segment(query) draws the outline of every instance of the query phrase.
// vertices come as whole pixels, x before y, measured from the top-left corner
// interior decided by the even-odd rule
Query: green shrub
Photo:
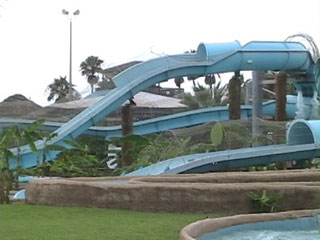
[[[279,207],[279,202],[281,198],[282,197],[278,194],[266,193],[268,192],[264,189],[259,191],[253,192],[252,191],[249,195],[250,200],[252,204],[252,208],[253,212],[258,213],[266,213],[275,212]]]

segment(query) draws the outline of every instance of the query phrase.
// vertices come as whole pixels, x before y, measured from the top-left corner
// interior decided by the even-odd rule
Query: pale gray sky
[[[112,1],[96,0],[0,0],[0,101],[13,94],[20,93],[41,105],[47,105],[45,89],[56,77],[69,75],[69,23],[67,17],[61,14],[63,7],[71,12],[79,9],[81,14],[73,19],[73,82],[80,92],[84,92],[88,85],[84,77],[79,74],[79,64],[89,56],[94,54],[105,61],[105,67],[132,60],[146,59],[157,54],[176,54],[192,49],[196,49],[199,42],[224,42],[238,40],[243,44],[252,40],[283,40],[289,35],[297,33],[309,33],[320,47],[320,0],[193,0],[116,0]]]

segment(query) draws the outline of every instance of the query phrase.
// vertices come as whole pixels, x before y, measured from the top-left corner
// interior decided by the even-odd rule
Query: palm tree
[[[186,78],[190,81],[192,81],[193,85],[193,87],[196,87],[196,83],[195,80],[201,76],[189,76]]]
[[[94,85],[98,83],[99,79],[99,75],[96,74],[102,72],[102,70],[101,66],[103,62],[104,61],[95,56],[89,56],[85,61],[80,64],[80,71],[83,76],[86,76],[87,80],[91,87],[91,93],[95,92],[94,91]]]
[[[206,75],[204,80],[206,85],[209,85],[210,90],[211,94],[211,99],[213,96],[213,92],[212,87],[216,82],[216,80],[214,74],[209,74],[211,75]]]
[[[131,105],[132,105],[130,101],[130,104],[125,104],[122,108],[122,133],[124,137],[126,137],[132,135],[134,130],[133,127],[133,113]],[[122,167],[126,167],[131,165],[132,164],[134,160],[131,155],[130,152],[133,148],[132,143],[128,142],[129,141],[124,141],[122,144],[122,158],[121,163]]]
[[[55,78],[53,83],[52,83],[47,87],[46,91],[49,92],[49,95],[47,99],[48,101],[55,100],[55,102],[61,102],[66,101],[69,95],[70,88],[70,84],[69,83],[66,79],[66,75],[65,77],[61,77],[61,75],[59,78]],[[73,95],[71,100],[74,100],[82,98],[78,91],[76,91],[73,87],[75,85],[72,85],[72,96]]]
[[[180,90],[181,88],[181,84],[184,83],[184,78],[182,77],[178,77],[174,79],[174,81],[176,85]]]
[[[216,85],[215,83],[212,89],[213,94],[213,98],[215,105],[223,105],[224,101],[223,99],[226,97],[227,92],[228,88],[228,84],[221,86],[222,81],[219,81]]]
[[[185,93],[181,102],[182,103],[186,105],[191,109],[195,109],[204,108],[210,107],[215,105],[214,101],[211,97],[211,95],[209,89],[207,89],[199,84],[197,84],[199,85],[193,88],[194,92],[194,95],[193,95],[189,93]]]
[[[9,198],[10,190],[12,189],[13,177],[13,171],[10,169],[9,164],[9,159],[13,157],[14,156],[12,152],[10,151],[9,144],[11,137],[11,132],[7,131],[7,132],[3,133],[0,139],[0,204],[7,203],[9,203]]]
[[[286,94],[287,94],[286,90],[287,82],[287,78],[286,73],[282,72],[277,73],[275,89],[276,97],[276,121],[285,121],[287,120],[286,107]]]
[[[53,83],[52,83],[47,87],[46,91],[49,92],[49,95],[47,99],[49,101],[53,100],[54,98],[55,102],[57,102],[61,101],[61,100],[66,98],[69,92],[69,84],[65,77],[61,77],[61,75],[59,78],[55,78]]]
[[[230,79],[228,86],[229,98],[229,116],[230,120],[234,120],[242,118],[241,117],[241,77],[239,73],[237,71],[234,76]]]

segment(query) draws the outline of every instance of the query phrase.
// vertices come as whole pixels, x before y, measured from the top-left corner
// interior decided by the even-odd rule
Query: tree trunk
[[[275,89],[276,99],[276,115],[275,120],[278,121],[285,121],[287,120],[286,107],[286,94],[287,78],[285,73],[284,72],[280,72],[277,74],[276,81]]]
[[[231,78],[228,85],[229,95],[229,116],[230,120],[240,119],[241,117],[241,85],[240,78],[235,76]]]
[[[133,134],[133,118],[132,107],[128,104],[127,104],[122,107],[122,131],[123,137],[129,136]],[[122,162],[122,167],[130,166],[132,164],[134,159],[131,158],[130,153],[131,148],[132,150],[132,145],[129,143],[125,141],[122,145],[122,159],[121,164]]]

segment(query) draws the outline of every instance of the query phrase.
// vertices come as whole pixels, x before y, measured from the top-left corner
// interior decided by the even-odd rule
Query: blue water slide
[[[224,121],[229,120],[229,112],[227,106],[221,106],[219,107],[213,107],[188,111],[155,118],[136,122],[133,124],[134,128],[134,134],[139,135],[145,135],[169,130],[197,125],[214,121]],[[83,134],[94,136],[99,136],[104,137],[109,140],[115,137],[122,137],[122,126],[94,126],[87,129]],[[33,120],[4,118],[0,118],[0,128],[8,128],[17,125],[24,127],[34,122]],[[286,107],[287,115],[290,118],[294,118],[298,110],[296,106],[297,102],[296,96],[288,95]],[[269,100],[271,101],[264,102],[262,108],[262,112],[264,116],[275,116],[275,100]],[[61,127],[64,123],[54,122],[45,122],[40,128],[40,130],[52,132]],[[241,119],[246,119],[252,116],[252,106],[241,106]],[[304,98],[305,107],[304,111],[306,116],[311,115],[311,98]]]
[[[140,91],[157,83],[173,78],[183,76],[202,76],[208,74],[239,71],[242,70],[290,70],[306,72],[314,68],[314,63],[308,50],[301,44],[297,42],[251,42],[241,47],[237,41],[233,43],[211,44],[200,44],[196,54],[184,54],[161,57],[138,64],[117,75],[114,79],[116,87],[107,94],[100,100],[79,114],[55,131],[59,135],[45,144],[54,144],[65,145],[64,140],[72,140],[100,121],[109,114],[121,106],[126,100],[131,98]],[[21,160],[22,166],[26,168],[36,166],[40,155],[32,152],[28,146],[24,146],[21,150],[22,155]],[[52,160],[56,157],[57,151],[47,153],[47,159]],[[37,141],[36,145],[41,152],[45,145],[44,141]],[[14,168],[17,164],[15,159],[11,159],[10,166]],[[12,152],[16,153],[15,148]]]
[[[287,135],[287,144],[264,146],[250,148],[222,151],[188,155],[178,157],[157,163],[152,165],[127,174],[127,176],[152,175],[167,174],[190,173],[198,173],[214,171],[221,171],[229,169],[234,169],[243,167],[265,165],[281,162],[297,160],[305,160],[312,159],[315,157],[320,157],[320,120],[314,120],[308,121],[304,120],[296,120],[289,124]]]

